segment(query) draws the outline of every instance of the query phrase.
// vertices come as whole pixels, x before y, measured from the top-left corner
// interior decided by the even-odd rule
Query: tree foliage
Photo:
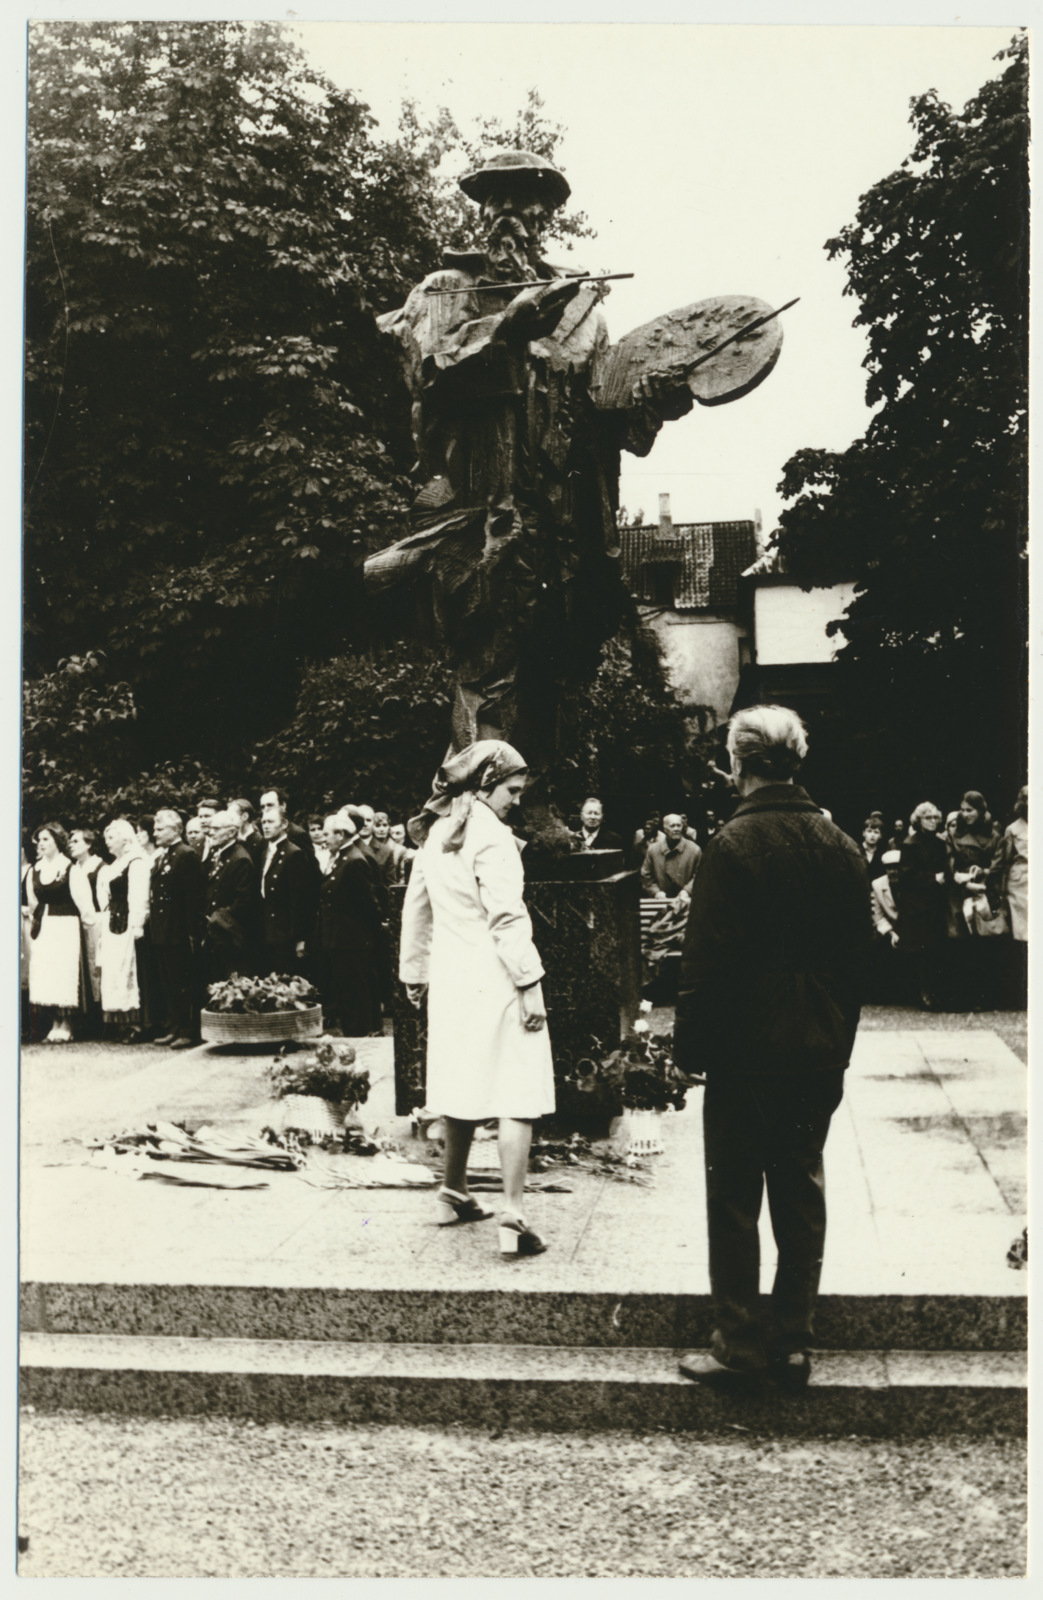
[[[779,492],[789,499],[776,539],[791,572],[807,581],[854,576],[859,588],[841,628],[847,641],[837,657],[848,711],[868,760],[913,764],[925,781],[1015,785],[1022,764],[1026,722],[1027,357],[1028,181],[1027,40],[1022,33],[999,58],[1007,65],[958,113],[930,91],[911,104],[916,143],[905,163],[862,196],[855,220],[825,245],[831,258],[846,257],[849,293],[860,301],[855,324],[868,330],[866,402],[878,408],[864,436],[841,453],[805,448],[787,462]]]
[[[404,502],[408,415],[374,329],[373,312],[395,303],[438,253],[430,217],[413,202],[425,175],[400,149],[377,144],[365,106],[323,81],[274,27],[219,23],[67,23],[36,25],[30,31],[26,325],[26,625],[28,666],[47,669],[58,656],[103,646],[133,674],[144,736],[161,755],[198,741],[201,705],[212,748],[270,725],[273,712],[292,709],[297,659],[339,646],[362,625],[357,564]]]

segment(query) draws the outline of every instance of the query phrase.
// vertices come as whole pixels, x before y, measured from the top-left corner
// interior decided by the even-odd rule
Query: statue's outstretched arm
[[[782,342],[782,325],[767,303],[748,296],[725,296],[697,303],[666,314],[632,331],[606,351],[599,361],[592,380],[592,393],[599,408],[621,414],[621,445],[635,454],[647,454],[662,423],[686,415],[694,403],[717,406],[742,397],[765,379],[777,361]]]

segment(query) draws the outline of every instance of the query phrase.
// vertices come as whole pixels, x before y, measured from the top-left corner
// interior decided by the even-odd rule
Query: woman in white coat
[[[491,1215],[467,1190],[467,1163],[475,1124],[496,1117],[505,1207],[499,1219],[500,1250],[506,1256],[537,1254],[546,1246],[524,1218],[524,1190],[533,1121],[555,1109],[553,1066],[541,985],[543,971],[523,897],[524,878],[519,843],[505,821],[526,787],[527,769],[521,754],[503,741],[484,740],[449,759],[440,770],[424,811],[409,823],[409,835],[418,846],[403,907],[399,976],[415,1006],[428,991],[427,1105],[444,1118],[446,1133],[445,1178],[438,1198],[441,1223],[480,1221]]]

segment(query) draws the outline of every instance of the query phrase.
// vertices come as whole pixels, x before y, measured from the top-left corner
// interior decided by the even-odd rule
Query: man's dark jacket
[[[577,846],[578,850],[596,850],[607,849],[622,850],[623,846],[621,837],[604,827],[599,829],[590,845],[585,844],[585,837],[581,826],[576,834]]]
[[[180,839],[165,850],[153,867],[151,874],[149,928],[153,945],[160,948],[180,947],[195,950],[201,938],[204,912],[205,868],[197,852]]]
[[[864,855],[856,843],[823,815],[800,786],[772,784],[750,794],[707,845],[694,881],[680,974],[674,1041],[674,1056],[682,1070],[750,1076],[844,1067],[848,1063],[858,1023],[870,935],[869,886]]]
[[[248,850],[240,842],[233,842],[227,849],[210,858],[211,871],[207,883],[206,908],[206,935],[212,950],[239,955],[250,951],[256,939],[258,916],[258,872]]]
[[[325,952],[370,951],[380,933],[382,918],[373,879],[374,863],[357,848],[340,851],[322,881],[319,917],[321,949]]]
[[[264,945],[292,945],[311,939],[314,931],[315,901],[311,881],[314,864],[300,847],[284,835],[278,842],[270,865],[264,870],[267,853],[261,859],[262,919]]]

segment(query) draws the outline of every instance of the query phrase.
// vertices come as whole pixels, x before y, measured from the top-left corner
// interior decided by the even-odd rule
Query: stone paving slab
[[[1025,1357],[1014,1353],[880,1353],[826,1353],[816,1356],[808,1392],[795,1401],[764,1382],[741,1396],[716,1394],[679,1376],[676,1349],[614,1349],[444,1344],[399,1344],[134,1338],[26,1335],[22,1360],[22,1400],[41,1409],[81,1409],[169,1415],[226,1413],[266,1420],[454,1421],[465,1415],[471,1426],[522,1424],[529,1428],[673,1427],[677,1428],[768,1427],[780,1433],[978,1431],[1021,1430],[1025,1411]]]
[[[265,1189],[233,1191],[167,1187],[88,1168],[72,1139],[157,1118],[230,1121],[263,1099],[264,1055],[234,1056],[207,1048],[182,1053],[76,1046],[27,1048],[22,1055],[22,1276],[37,1283],[216,1284],[483,1290],[539,1286],[550,1291],[701,1294],[707,1293],[700,1092],[692,1091],[686,1112],[662,1120],[667,1153],[653,1162],[653,1186],[644,1189],[581,1172],[563,1173],[573,1192],[532,1196],[530,1215],[551,1246],[547,1256],[511,1266],[499,1260],[493,1225],[438,1230],[430,1222],[432,1195],[424,1190],[322,1191],[291,1174],[255,1174]],[[983,1030],[862,1030],[826,1152],[829,1225],[822,1285],[823,1296],[931,1294],[1019,1299],[1026,1293],[1025,1275],[1007,1269],[1004,1254],[1024,1223],[1026,1069],[1003,1040]],[[375,1126],[394,1126],[391,1040],[357,1042],[374,1081],[366,1119]],[[776,1252],[765,1204],[761,1218],[763,1283],[768,1288]]]

